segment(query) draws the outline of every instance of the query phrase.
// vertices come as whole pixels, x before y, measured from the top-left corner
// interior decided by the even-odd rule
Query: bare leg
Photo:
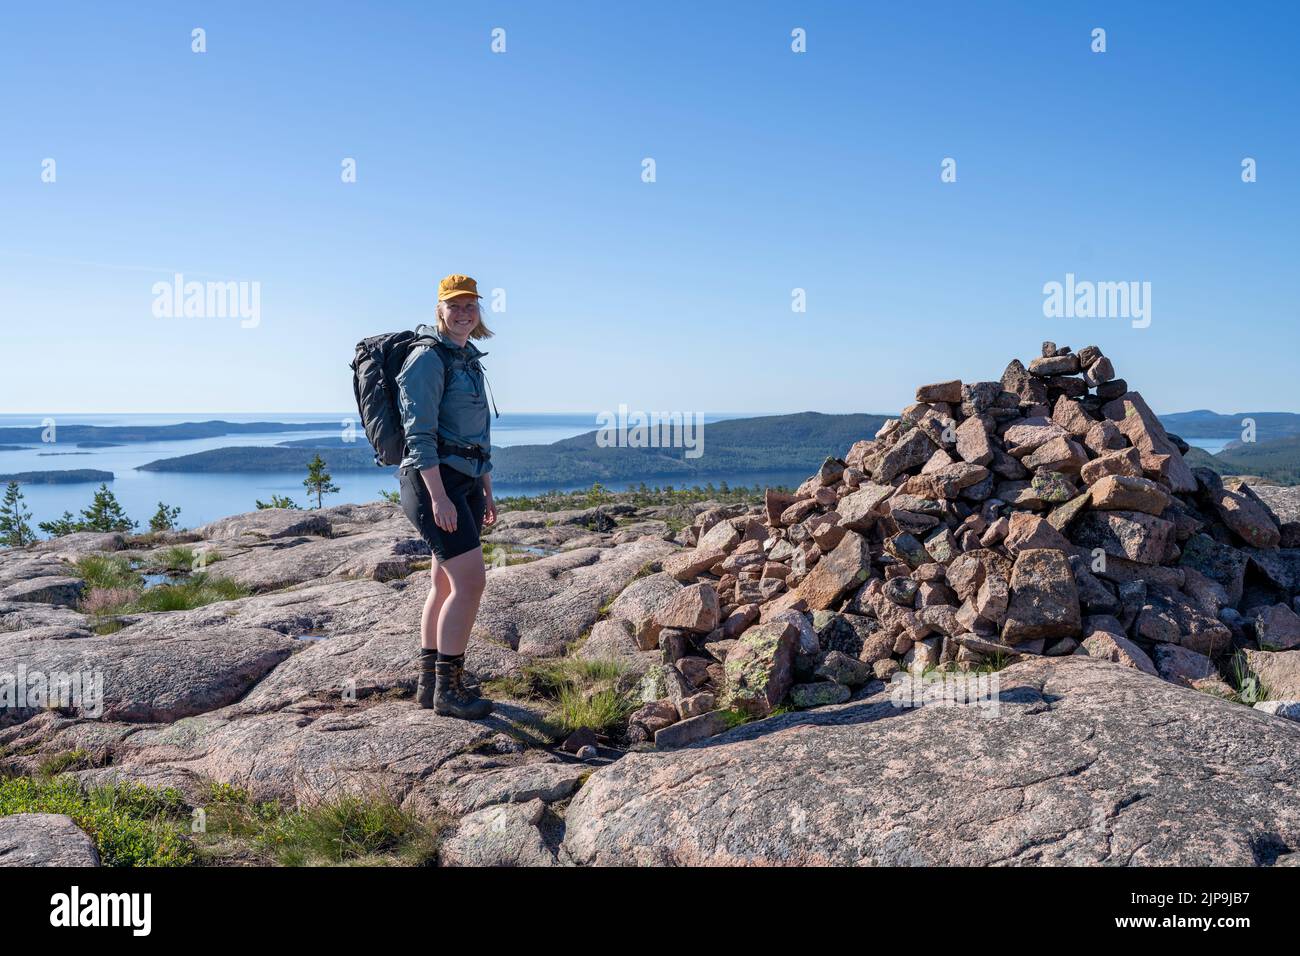
[[[437,633],[438,649],[441,654],[454,656],[464,654],[486,581],[484,560],[481,547],[441,562],[440,567],[449,581],[450,590],[441,607],[437,621]]]
[[[437,625],[442,607],[451,592],[451,581],[435,557],[431,566],[431,586],[424,605],[421,620],[421,648],[429,650],[437,650]]]

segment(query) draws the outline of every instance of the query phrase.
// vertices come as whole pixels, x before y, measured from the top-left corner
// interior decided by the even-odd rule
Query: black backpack
[[[396,379],[412,348],[418,345],[441,346],[433,336],[420,336],[410,330],[369,337],[358,342],[352,364],[354,392],[361,421],[367,438],[375,452],[374,457],[377,466],[396,466],[405,458],[406,447]],[[444,360],[446,378],[450,380],[452,364]]]

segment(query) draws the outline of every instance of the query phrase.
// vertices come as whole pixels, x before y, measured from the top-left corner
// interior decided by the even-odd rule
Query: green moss
[[[754,719],[750,714],[735,708],[728,708],[719,712],[727,728],[730,729],[749,722]]]

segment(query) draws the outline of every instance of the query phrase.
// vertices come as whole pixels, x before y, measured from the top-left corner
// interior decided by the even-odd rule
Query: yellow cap
[[[477,291],[477,286],[475,280],[468,276],[460,274],[451,274],[442,279],[439,284],[438,295],[438,301],[444,301],[466,295],[472,295],[477,298],[481,298]]]

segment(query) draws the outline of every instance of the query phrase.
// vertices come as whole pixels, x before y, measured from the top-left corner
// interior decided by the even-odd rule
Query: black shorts
[[[401,467],[399,475],[400,498],[403,511],[439,560],[445,560],[481,547],[480,537],[486,502],[481,478],[471,477],[445,464],[440,464],[439,471],[445,490],[457,512],[457,524],[455,532],[447,532],[438,527],[433,520],[430,495],[419,470],[413,466]]]

